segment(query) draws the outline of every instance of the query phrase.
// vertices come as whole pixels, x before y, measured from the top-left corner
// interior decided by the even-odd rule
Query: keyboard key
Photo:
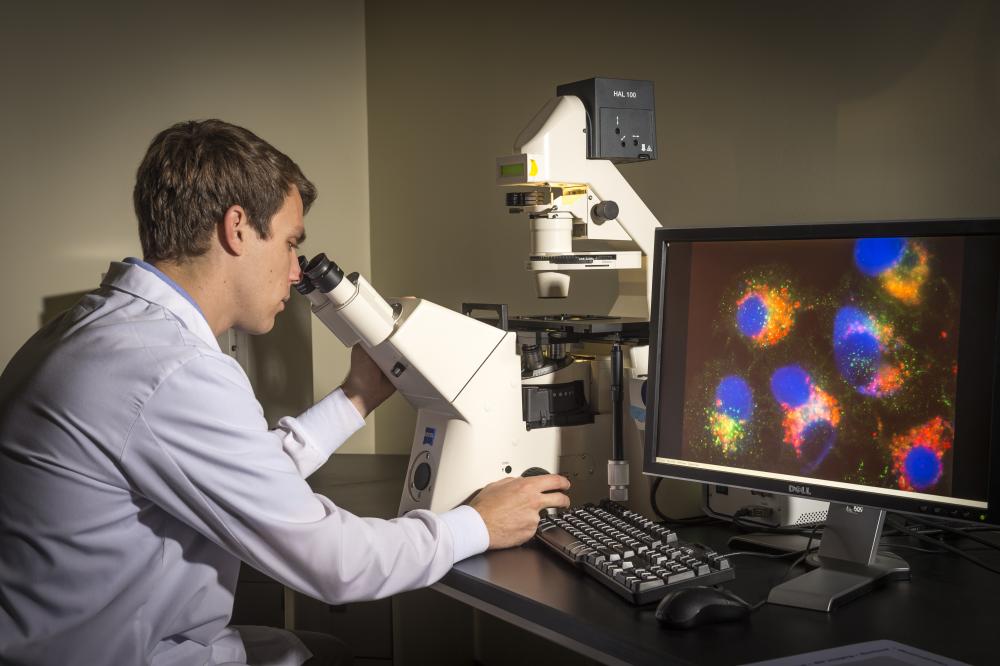
[[[673,584],[695,578],[696,575],[694,571],[688,570],[670,575],[667,579],[667,584]]]

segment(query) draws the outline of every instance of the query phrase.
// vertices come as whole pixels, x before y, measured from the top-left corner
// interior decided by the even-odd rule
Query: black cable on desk
[[[945,532],[974,541],[994,549],[1000,550],[1000,544],[995,543],[972,534],[970,530],[965,530],[953,527],[931,520],[920,518],[911,515],[907,515],[902,518],[909,521],[926,527]]]
[[[799,564],[807,558],[812,548],[812,543],[815,538],[816,534],[820,527],[820,524],[816,524],[810,532],[806,547],[799,557],[791,563],[778,583],[784,582],[788,577],[792,570]],[[818,545],[815,549],[819,549]]]
[[[879,551],[881,552],[885,551],[890,552],[901,549],[912,550],[918,552],[932,554],[940,554],[949,552],[940,548],[924,548],[908,544],[892,543],[880,543]]]
[[[910,535],[922,541],[924,541],[955,554],[991,572],[1000,574],[1000,569],[993,567],[970,555],[964,551],[942,541],[923,534],[915,529],[911,529],[894,521],[890,521],[893,527]]]
[[[752,551],[735,551],[721,554],[719,555],[728,558],[740,556],[753,557],[757,557],[767,559],[782,559],[795,556],[799,556],[807,552],[804,550],[799,550],[780,553],[771,553]]]

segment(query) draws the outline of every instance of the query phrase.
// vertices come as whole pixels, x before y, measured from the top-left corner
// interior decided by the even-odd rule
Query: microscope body
[[[314,313],[347,346],[361,344],[402,396],[417,410],[417,419],[399,511],[400,515],[416,508],[442,512],[459,505],[486,484],[506,476],[518,476],[533,466],[554,471],[558,463],[558,442],[544,433],[528,431],[522,419],[521,388],[521,361],[517,353],[516,335],[420,298],[382,299],[363,277],[356,275],[346,276],[325,293],[321,284],[309,291],[296,287],[309,299]]]
[[[388,341],[370,350],[374,359],[418,413],[399,513],[415,509],[428,509],[440,513],[466,501],[470,495],[488,483],[507,476],[519,476],[532,466],[555,471],[558,453],[555,447],[533,441],[522,420],[520,377],[521,369],[515,335],[421,299],[409,298],[399,300],[403,307],[396,332]],[[394,377],[401,364],[410,366]]]

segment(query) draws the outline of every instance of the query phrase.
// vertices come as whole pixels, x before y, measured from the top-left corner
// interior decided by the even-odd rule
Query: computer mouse
[[[747,617],[750,612],[750,607],[746,602],[725,590],[720,588],[704,586],[693,586],[673,591],[663,598],[656,609],[655,616],[661,624],[674,628],[691,628],[707,624],[737,620]]]

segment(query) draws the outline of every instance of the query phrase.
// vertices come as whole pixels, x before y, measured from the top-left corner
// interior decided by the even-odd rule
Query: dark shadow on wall
[[[44,326],[75,305],[89,291],[79,291],[42,297],[42,308],[39,323],[40,328]]]

